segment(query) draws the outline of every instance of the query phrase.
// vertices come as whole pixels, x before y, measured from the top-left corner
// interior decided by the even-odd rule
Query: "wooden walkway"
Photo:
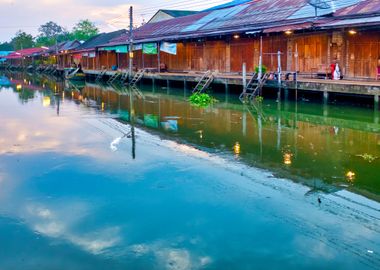
[[[297,83],[291,80],[287,81],[282,81],[281,87],[286,88],[290,90],[295,89],[307,91],[311,91],[329,93],[341,93],[353,95],[357,95],[374,96],[377,101],[380,95],[380,81],[365,81],[343,80],[330,80],[306,78],[299,77]],[[176,81],[185,83],[198,83],[204,73],[200,72],[190,72],[186,73],[174,72],[167,72],[163,73],[151,72],[148,70],[144,75],[144,79],[170,81]],[[226,86],[239,86],[243,87],[242,75],[232,74],[226,74],[218,73],[220,74],[215,74],[213,84],[222,84]],[[88,75],[96,77],[101,71],[95,70],[83,70]],[[277,81],[268,81],[266,86],[273,87],[278,87]],[[107,71],[105,75],[112,76],[117,72],[115,71]],[[247,76],[247,80],[250,80],[251,76]]]

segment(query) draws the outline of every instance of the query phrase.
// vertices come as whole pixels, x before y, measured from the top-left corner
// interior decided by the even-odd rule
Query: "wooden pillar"
[[[287,60],[286,67],[287,71],[291,71],[293,66],[293,62],[294,48],[294,40],[290,38],[290,39],[287,40]]]
[[[109,51],[107,51],[106,54],[107,63],[106,68],[109,69]]]
[[[345,53],[345,72],[344,76],[349,76],[350,72],[350,62],[349,64],[350,58],[350,43],[348,39],[349,38],[346,38]]]
[[[225,68],[225,72],[231,72],[231,46],[230,41],[227,41],[226,46],[226,55]]]
[[[331,63],[331,50],[332,42],[331,35],[329,35],[328,39],[327,43],[328,41],[327,52],[327,61],[328,67]]]

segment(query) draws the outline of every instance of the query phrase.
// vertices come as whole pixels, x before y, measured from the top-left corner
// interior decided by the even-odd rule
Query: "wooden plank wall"
[[[277,69],[278,62],[276,52],[281,51],[281,65],[283,70],[296,71],[295,47],[298,47],[298,71],[305,73],[325,72],[334,60],[339,62],[343,76],[351,78],[376,78],[377,68],[380,64],[380,31],[364,32],[359,32],[355,35],[337,31],[333,32],[298,34],[288,36],[280,34],[263,38],[263,64],[273,71]],[[243,62],[247,63],[247,72],[253,72],[259,61],[260,38],[241,38],[228,41],[222,40],[177,43],[177,55],[171,55],[164,52],[160,52],[160,61],[167,66],[169,71],[203,71],[210,70],[222,72],[241,72]],[[98,52],[96,61],[89,61],[88,68],[100,68],[104,66],[110,69],[114,64],[121,68],[128,68],[129,55],[112,52]],[[157,55],[142,55],[142,51],[134,51],[134,67],[138,69],[144,68],[158,68],[158,63]],[[65,59],[65,66],[71,60]]]
[[[291,70],[296,70],[296,59],[294,55],[297,45],[298,49],[298,71],[303,72],[324,72],[328,68],[331,63],[329,63],[328,58],[329,34],[325,33],[326,34],[315,34],[297,35],[291,38],[292,45],[293,51],[293,59],[291,66]]]
[[[347,75],[351,77],[360,78],[376,78],[377,72],[377,68],[380,64],[379,60],[380,58],[380,32],[376,31],[371,32],[359,32],[355,35],[347,35],[346,39],[348,43],[347,46],[347,67],[348,71]]]

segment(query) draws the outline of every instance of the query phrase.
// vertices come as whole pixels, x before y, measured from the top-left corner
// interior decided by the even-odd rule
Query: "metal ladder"
[[[248,99],[252,100],[257,94],[258,91],[262,90],[262,89],[266,83],[270,75],[270,73],[265,73],[260,80],[259,78],[258,80],[258,75],[255,73],[253,77],[251,79],[247,86],[239,97],[240,100],[243,101],[248,98]],[[255,81],[257,81],[256,87],[255,85]]]
[[[142,69],[137,72],[129,83],[129,85],[134,86],[142,79],[146,70],[144,69]]]
[[[103,78],[107,71],[106,69],[105,69],[101,71],[97,76],[95,80],[97,82],[98,82]]]
[[[116,73],[110,77],[108,81],[106,82],[112,84],[114,82],[121,76],[121,72],[117,71],[116,72]]]
[[[206,89],[207,89],[214,79],[214,74],[209,70],[202,76],[198,83],[195,87],[192,92],[194,93],[199,92],[197,93],[201,93]]]
[[[128,80],[130,76],[129,71],[125,72],[122,72],[120,80],[122,84],[125,84]]]
[[[141,99],[145,99],[145,97],[143,93],[135,86],[137,85],[130,85],[130,90],[131,94],[135,95],[139,98]]]
[[[254,91],[258,81],[258,74],[254,72],[251,78],[244,88],[243,91],[239,97],[240,100],[242,100],[248,97]]]

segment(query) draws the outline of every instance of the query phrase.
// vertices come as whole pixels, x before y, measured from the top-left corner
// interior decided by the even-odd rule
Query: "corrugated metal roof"
[[[379,13],[380,11],[380,1],[378,0],[366,0],[356,4],[349,7],[347,7],[336,12],[334,16],[340,17],[338,16],[344,16],[357,15],[368,14]]]
[[[356,4],[362,1],[363,0],[328,0],[327,2],[329,3],[330,7],[329,9],[318,9],[317,11],[317,15],[319,16],[323,16],[334,13],[335,12],[343,8],[345,8]],[[291,19],[307,18],[310,17],[315,16],[315,8],[309,4],[305,4],[304,6],[297,11],[291,16],[288,18]]]
[[[305,29],[322,25],[338,26],[340,25],[365,22],[374,23],[377,19],[355,19],[355,21],[338,21],[332,16],[321,16],[333,13],[345,15],[354,15],[355,11],[366,12],[376,12],[380,6],[380,0],[375,0],[371,1],[365,0],[329,0],[330,5],[330,9],[322,10],[318,10],[318,20],[315,20],[315,9],[309,4],[307,0],[253,0],[230,7],[222,9],[204,11],[193,15],[171,19],[155,23],[146,24],[134,32],[134,39],[136,43],[143,42],[169,40],[176,40],[186,38],[195,38],[213,35],[219,35],[251,31],[261,31],[268,29],[267,31],[277,31],[283,27],[288,28],[293,25],[301,25],[301,29]],[[106,46],[110,46],[128,43],[129,37],[125,34],[111,40]],[[378,3],[379,5],[372,4],[374,2]],[[371,6],[368,2],[372,2]]]
[[[32,56],[37,55],[42,52],[46,51],[46,49],[38,47],[36,48],[29,48],[21,50],[16,51],[12,53],[7,56],[6,56],[2,58],[11,59],[19,59],[23,57],[28,57]]]
[[[255,29],[263,25],[286,20],[306,4],[305,0],[255,0],[247,3],[219,10],[201,12],[197,14],[180,18],[172,19],[157,23],[153,23],[145,25],[135,32],[135,38],[139,39],[173,36],[183,35],[185,36],[194,33],[198,34],[214,32],[218,32],[223,29],[224,30],[239,31],[240,28],[250,28]]]
[[[223,4],[204,10],[206,11],[210,11],[220,9],[226,8],[242,4],[253,1],[251,0],[236,0]]]
[[[95,36],[91,38],[76,48],[75,50],[79,52],[80,51],[85,51],[94,50],[102,45],[109,43],[113,38],[119,37],[127,32],[127,30],[123,29],[121,30],[120,30],[108,33],[102,33]]]
[[[179,10],[170,10],[162,9],[159,11],[161,11],[173,17],[181,17],[191,15],[198,13],[198,11]]]
[[[331,22],[325,24],[321,24],[318,26],[323,27],[333,27],[352,26],[357,26],[365,24],[366,25],[380,24],[380,16],[374,16],[376,17],[371,17],[352,19],[345,19],[335,20]]]
[[[263,33],[267,33],[284,32],[290,30],[290,31],[294,31],[298,30],[307,29],[313,26],[313,23],[309,22],[305,23],[290,25],[286,25],[277,27],[269,28],[264,30]]]

